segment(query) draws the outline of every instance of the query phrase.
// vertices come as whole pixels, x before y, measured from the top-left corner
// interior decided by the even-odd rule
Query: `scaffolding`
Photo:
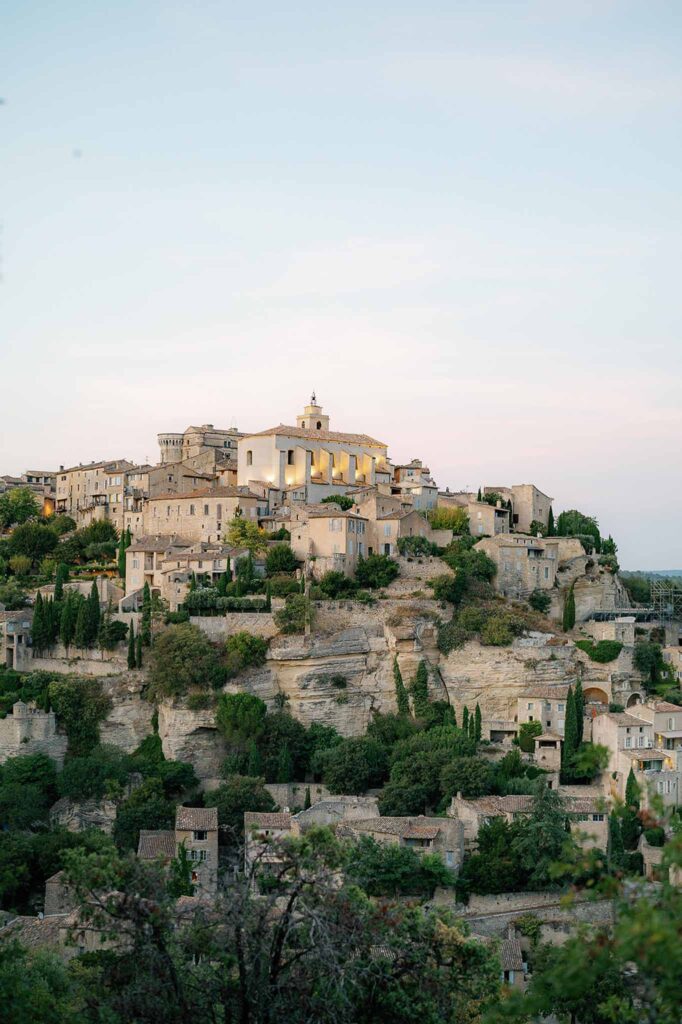
[[[668,580],[658,579],[651,579],[651,603],[655,611],[657,619],[664,625],[670,625],[674,620],[682,621],[682,588],[675,585]]]

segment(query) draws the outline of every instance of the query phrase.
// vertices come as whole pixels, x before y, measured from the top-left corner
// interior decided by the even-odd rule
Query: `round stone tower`
[[[176,463],[182,461],[183,441],[183,434],[179,433],[162,433],[158,435],[158,440],[160,451],[160,460],[161,464]]]

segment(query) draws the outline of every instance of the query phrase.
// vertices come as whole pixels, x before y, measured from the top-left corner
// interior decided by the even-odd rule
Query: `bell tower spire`
[[[322,413],[322,406],[318,404],[315,391],[313,390],[309,404],[305,406],[303,413],[297,416],[297,427],[312,431],[320,430],[329,431],[329,416]]]

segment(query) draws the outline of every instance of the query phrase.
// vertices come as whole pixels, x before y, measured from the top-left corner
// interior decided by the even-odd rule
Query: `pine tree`
[[[409,715],[409,700],[407,691],[404,684],[397,657],[395,655],[393,665],[393,671],[397,709],[398,714],[403,715]]]
[[[86,607],[86,646],[90,647],[97,640],[99,629],[101,616],[100,609],[100,603],[97,582],[93,580],[90,593],[87,600]]]
[[[271,590],[270,583],[271,582],[267,581],[265,591],[265,611],[269,613],[272,609]]]
[[[482,717],[479,704],[477,703],[475,708],[474,723],[474,738],[476,742],[480,742],[482,737]]]
[[[126,574],[126,536],[124,531],[121,531],[118,547],[118,553],[117,557],[119,577],[123,580],[125,580]]]
[[[38,591],[35,602],[31,631],[32,645],[40,653],[47,645],[47,626],[44,603],[40,591]]]
[[[143,661],[142,638],[141,633],[138,633],[136,640],[136,645],[135,666],[137,669],[141,669],[143,665]]]
[[[574,628],[576,615],[575,604],[574,587],[572,585],[564,603],[562,627],[565,633]]]
[[[276,783],[288,783],[292,781],[293,777],[293,760],[288,745],[285,741],[281,748],[277,759],[276,774]]]
[[[584,724],[584,712],[585,702],[583,692],[581,679],[579,677],[575,687],[574,696],[576,716],[577,738],[577,748],[583,743]]]
[[[142,611],[139,636],[140,634],[142,638],[142,643],[146,646],[151,645],[151,593],[148,582],[145,582],[143,590]]]
[[[136,665],[135,644],[134,625],[132,619],[129,628],[127,662],[127,666],[129,670],[135,669]]]
[[[74,633],[74,641],[77,648],[82,649],[90,646],[88,626],[88,602],[82,599],[79,603]]]
[[[68,566],[64,563],[60,563],[57,568],[55,582],[54,598],[55,602],[62,602],[64,595],[64,583],[68,581],[69,577],[69,573]]]
[[[564,736],[561,754],[561,769],[562,781],[569,782],[572,777],[574,757],[577,749],[577,725],[575,700],[572,688],[569,686],[567,697]]]
[[[547,536],[550,537],[555,535],[555,524],[553,511],[551,505],[550,507],[548,517]]]
[[[304,810],[308,810],[311,806],[311,799],[310,786],[306,786],[304,802]]]
[[[467,706],[465,705],[463,709],[462,718],[462,729],[464,733],[468,735],[469,721],[469,711]]]
[[[421,660],[418,666],[416,674],[411,686],[414,713],[417,718],[424,718],[428,716],[429,707],[428,690],[428,673],[425,661]]]

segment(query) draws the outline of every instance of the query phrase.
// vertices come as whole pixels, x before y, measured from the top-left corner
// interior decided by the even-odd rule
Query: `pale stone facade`
[[[220,487],[211,489],[202,489],[185,493],[166,493],[149,499],[146,504],[144,533],[148,535],[159,534],[173,535],[192,543],[201,541],[210,542],[221,541],[238,509],[245,518],[255,522],[266,510],[259,497],[244,487]]]
[[[329,570],[340,571],[352,576],[360,557],[367,556],[368,519],[351,511],[345,511],[333,504],[292,506],[290,523],[291,547],[297,559],[306,563],[317,578]]]
[[[56,482],[56,511],[65,513],[74,518],[79,526],[87,525],[91,522],[102,519],[110,519],[119,530],[123,524],[128,473],[136,467],[125,459],[118,459],[75,466],[68,469],[60,467]]]
[[[429,469],[418,459],[413,459],[409,464],[395,465],[393,481],[391,487],[392,493],[409,499],[415,509],[424,511],[437,507],[438,501],[438,488],[432,477]]]
[[[541,522],[546,528],[553,498],[545,494],[532,484],[519,484],[510,486],[487,486],[483,488],[483,493],[488,494],[498,493],[504,500],[511,500],[513,508],[512,527],[518,532],[527,533],[533,521]]]
[[[527,598],[534,589],[550,590],[555,586],[558,572],[563,564],[584,555],[580,541],[570,538],[538,538],[508,533],[482,539],[476,546],[495,562],[497,570],[494,580],[495,588],[504,596],[519,599]]]
[[[242,436],[235,426],[228,429],[217,429],[211,424],[205,424],[201,426],[190,426],[182,433],[162,433],[158,435],[161,464],[166,465],[185,461],[203,453],[208,449],[216,449],[226,455],[232,456],[236,455],[238,440]]]
[[[605,792],[624,800],[627,781],[631,769],[640,788],[640,800],[642,808],[648,806],[652,795],[657,795],[666,806],[676,806],[680,801],[682,775],[679,767],[679,760],[682,755],[675,750],[664,750],[655,746],[654,724],[639,716],[640,706],[635,709],[638,717],[633,714],[611,712],[598,715],[593,719],[592,734],[593,742],[607,747],[610,755],[608,765],[602,776]]]
[[[54,711],[47,712],[18,700],[13,706],[11,714],[0,720],[0,764],[11,757],[37,753],[43,753],[55,761],[60,768],[63,763],[67,744],[66,736],[57,732],[57,725]]]
[[[330,431],[329,418],[315,400],[311,401],[297,418],[297,426],[282,425],[240,438],[238,445],[238,481],[241,486],[264,485],[275,486],[282,496],[287,492],[291,500],[314,503],[331,494],[341,493],[360,484],[375,484],[377,468],[387,470],[387,445],[367,435]]]

